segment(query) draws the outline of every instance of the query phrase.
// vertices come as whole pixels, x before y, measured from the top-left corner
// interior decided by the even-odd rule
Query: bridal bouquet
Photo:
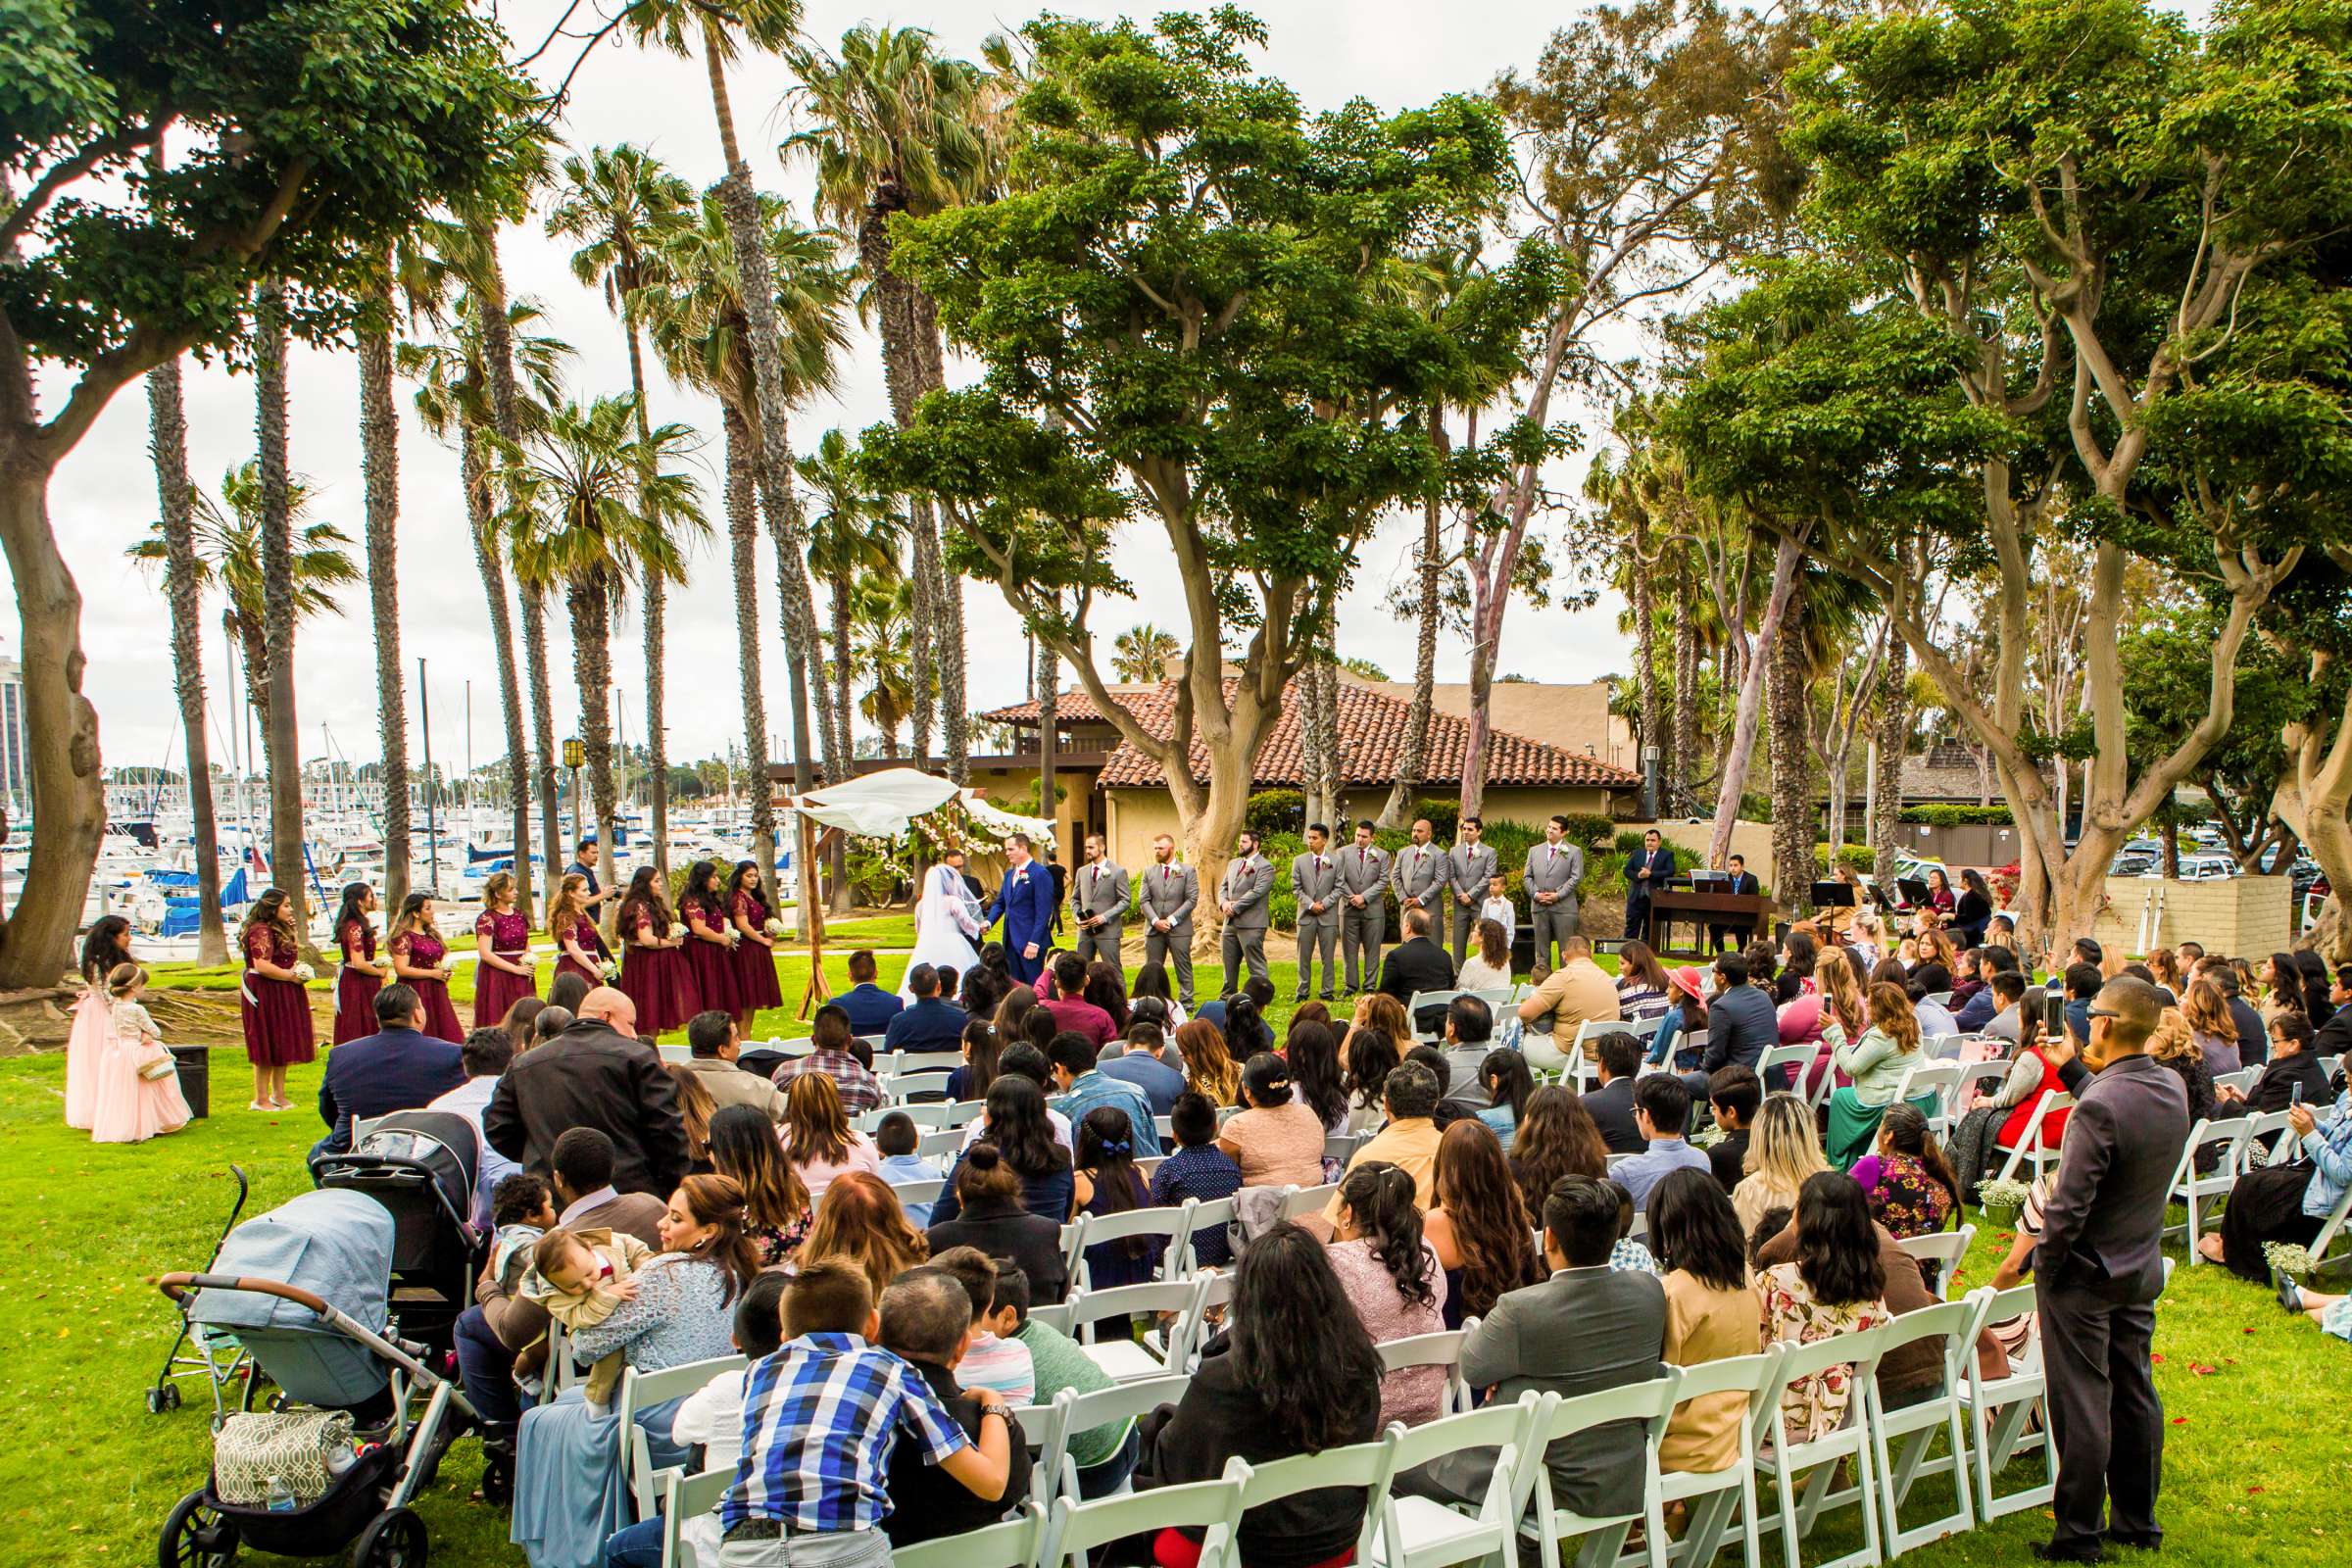
[[[298,962],[292,968],[292,973],[297,982],[307,984],[316,979],[316,971],[313,965],[307,962]]]
[[[603,979],[606,985],[618,985],[621,973],[621,967],[617,961],[608,960],[602,966]]]
[[[770,917],[764,923],[763,930],[765,935],[771,938],[780,939],[787,935],[787,929],[780,918]]]
[[[2304,1245],[2272,1241],[2263,1243],[2262,1249],[2266,1261],[2277,1274],[2299,1282],[2311,1276],[2316,1267],[2316,1262],[2308,1248]]]

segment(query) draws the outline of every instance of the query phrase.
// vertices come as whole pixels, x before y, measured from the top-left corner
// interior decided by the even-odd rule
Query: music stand
[[[1819,880],[1811,884],[1810,897],[1813,906],[1818,908],[1853,908],[1857,904],[1855,885],[1838,880]]]
[[[1928,906],[1931,898],[1930,890],[1924,879],[1898,878],[1896,884],[1905,906],[1918,907]]]

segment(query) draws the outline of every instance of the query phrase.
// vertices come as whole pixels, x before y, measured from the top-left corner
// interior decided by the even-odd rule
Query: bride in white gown
[[[909,972],[918,964],[952,967],[960,975],[979,964],[976,944],[983,931],[981,903],[972,897],[961,875],[964,859],[961,850],[950,850],[925,876],[922,896],[916,909],[916,942],[907,965]],[[911,991],[903,981],[900,995],[912,1003]]]

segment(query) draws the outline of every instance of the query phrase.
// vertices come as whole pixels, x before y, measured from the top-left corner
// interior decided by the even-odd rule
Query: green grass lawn
[[[142,1400],[176,1325],[172,1308],[143,1279],[166,1269],[203,1267],[234,1193],[227,1166],[240,1163],[255,1181],[250,1217],[306,1188],[301,1157],[320,1129],[307,1109],[272,1116],[243,1111],[241,1053],[216,1051],[215,1115],[180,1134],[139,1147],[96,1146],[62,1125],[63,1059],[55,1054],[0,1060],[0,1211],[10,1215],[19,1244],[0,1257],[0,1565],[154,1562],[156,1531],[173,1500],[203,1480],[210,1448],[201,1384],[188,1387],[191,1408],[150,1417]],[[2162,1515],[2169,1544],[2150,1568],[2333,1568],[2352,1557],[2352,1527],[2336,1517],[2340,1486],[2352,1492],[2352,1401],[2345,1398],[2349,1350],[2216,1267],[2180,1268],[2158,1311],[2157,1379],[2171,1421]],[[419,1500],[438,1564],[521,1564],[521,1553],[506,1543],[506,1514],[466,1500],[478,1475],[478,1446],[469,1440],[455,1448],[436,1487]],[[2034,1509],[1907,1554],[1921,1568],[2021,1564],[2049,1523]],[[1826,1560],[1857,1541],[1850,1515],[1828,1517],[1804,1546],[1805,1561]],[[1996,1225],[1983,1224],[1962,1284],[1984,1282],[2007,1241]],[[289,1090],[299,1106],[312,1102],[318,1068],[295,1068]],[[1277,964],[1277,1021],[1289,1015],[1290,968]],[[1930,1482],[1922,1482],[1915,1519],[1940,1511]]]

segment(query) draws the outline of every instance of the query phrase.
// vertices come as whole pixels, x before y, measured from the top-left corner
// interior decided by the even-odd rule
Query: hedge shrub
[[[1945,827],[1972,825],[2009,826],[2014,824],[2013,814],[2006,805],[1978,806],[1951,804],[1932,804],[1906,808],[1899,812],[1898,820],[1904,823]]]

